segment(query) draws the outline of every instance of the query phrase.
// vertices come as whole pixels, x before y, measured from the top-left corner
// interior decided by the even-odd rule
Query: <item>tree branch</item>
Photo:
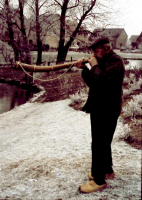
[[[71,9],[77,7],[79,4],[79,0],[77,0],[75,3],[75,5],[67,8],[67,9]]]
[[[80,28],[83,21],[86,17],[87,15],[93,8],[95,6],[96,0],[95,0],[93,1],[92,1],[91,5],[88,9],[87,11],[86,9],[86,11],[82,16],[80,19],[80,20],[75,30],[70,38],[70,40],[66,43],[65,48],[69,48],[69,47],[73,41],[76,36],[79,29]]]
[[[62,6],[57,0],[54,0],[61,8]]]
[[[12,25],[14,25],[21,31],[22,31],[18,24],[15,22],[13,22]]]
[[[34,14],[35,14],[35,11],[33,7],[27,2],[25,3],[32,9]]]
[[[48,0],[46,0],[39,6],[39,11],[40,9],[47,1]]]

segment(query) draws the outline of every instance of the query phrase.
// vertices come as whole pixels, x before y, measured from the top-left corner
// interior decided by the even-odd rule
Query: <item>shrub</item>
[[[13,64],[14,60],[14,56],[13,49],[12,50],[11,46],[8,45],[8,43],[0,41],[0,59],[1,63],[7,63],[12,62]]]
[[[73,95],[69,95],[69,97],[72,101],[71,104],[74,105],[72,104],[82,103],[82,104],[86,102],[88,95],[88,89],[86,86],[86,88],[79,90],[74,94]]]
[[[129,85],[129,89],[124,89],[123,92],[123,96],[125,97],[133,92],[133,91],[141,89],[142,85],[142,80],[141,75],[138,81],[136,81],[136,78],[134,74],[130,73],[129,79],[128,77],[125,77],[124,80],[124,85],[125,83]]]
[[[132,131],[129,125],[127,124],[126,124],[123,126],[124,130],[124,135],[122,135],[122,137],[124,140],[128,140],[128,138],[130,138]]]
[[[142,115],[142,94],[134,96],[133,95],[133,99],[129,102],[128,101],[128,105],[124,107],[123,108],[123,112],[125,113],[125,117],[130,117],[134,118],[138,115]]]
[[[125,97],[130,94],[132,93],[132,88],[128,88],[130,89],[124,89],[123,92],[123,96]]]
[[[123,83],[130,84],[130,79],[127,77],[125,77]]]

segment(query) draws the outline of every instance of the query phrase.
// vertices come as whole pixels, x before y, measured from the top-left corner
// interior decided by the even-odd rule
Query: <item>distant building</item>
[[[141,34],[138,36],[136,41],[137,43],[138,48],[142,48],[142,31]]]
[[[125,47],[127,44],[128,36],[125,30],[123,29],[125,28],[108,28],[106,29],[95,29],[93,33],[90,36],[89,40],[92,41],[97,37],[103,36],[104,37],[108,37],[114,49],[120,49],[121,47]]]
[[[137,40],[139,36],[137,35],[131,35],[130,39],[129,40],[130,46],[131,44],[132,49],[138,48],[138,45]]]
[[[78,46],[81,47],[86,47],[86,45],[88,45],[89,38],[89,34],[88,30],[84,27],[80,27],[79,31],[78,32],[75,40],[76,40]]]
[[[49,45],[50,48],[54,48],[57,49],[59,44],[60,30],[60,15],[56,14],[52,14],[49,16],[43,15],[41,19],[40,17],[41,25],[41,34],[42,44],[45,45]],[[87,30],[82,27],[81,27],[78,32],[72,44],[73,47],[76,47],[77,45],[80,47],[85,46],[86,43],[88,43],[88,38],[89,36]],[[70,37],[75,29],[76,29],[77,23],[77,21],[76,20],[72,21],[71,20],[67,20],[65,26],[65,44],[70,38]],[[36,31],[34,26],[30,31],[29,34],[29,41],[35,45],[36,45]]]
[[[47,13],[39,16],[40,28],[40,34],[43,47],[47,47],[47,46],[54,49],[57,49],[59,44],[60,34],[60,15],[58,14]],[[27,38],[28,38],[30,50],[36,50],[37,48],[37,41],[36,30],[35,15],[33,15],[28,18],[25,15],[24,17],[26,33]],[[22,39],[22,34],[18,27],[21,27],[20,16],[19,10],[15,9],[13,12],[12,18],[12,22],[15,22],[12,27],[14,34],[14,39],[20,48]],[[77,48],[78,46],[82,48],[88,43],[89,34],[85,27],[81,27],[78,32],[72,44],[73,47]],[[5,14],[4,10],[0,10],[0,40],[4,41],[5,42],[9,42],[9,34],[7,24],[5,18]],[[69,40],[72,34],[76,28],[78,24],[77,20],[66,20],[65,29],[65,43]]]
[[[43,46],[44,45],[48,45],[52,48],[56,48],[58,47],[59,33],[59,24],[60,16],[57,14],[52,14],[48,15],[44,15],[40,16],[40,22],[41,30],[40,34]],[[26,28],[29,41],[35,46],[37,45],[36,30],[35,24],[33,22],[35,21],[35,16],[31,16],[31,18],[30,18]],[[33,24],[33,28],[30,24],[30,20],[32,25]]]
[[[131,44],[132,42],[136,42],[138,37],[140,36],[136,35],[131,35],[130,40]]]

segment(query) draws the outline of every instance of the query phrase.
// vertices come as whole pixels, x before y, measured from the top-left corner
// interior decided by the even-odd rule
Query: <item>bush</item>
[[[124,85],[127,84],[129,85],[129,88],[128,89],[124,89],[123,92],[123,96],[125,97],[133,92],[133,91],[138,90],[142,88],[142,80],[141,75],[138,81],[136,81],[136,78],[134,74],[130,73],[130,76],[129,77],[125,77],[124,80]]]
[[[9,62],[13,63],[14,61],[14,53],[12,47],[8,45],[8,43],[0,41],[0,59],[1,63],[9,63]]]
[[[79,103],[84,104],[86,102],[88,95],[88,89],[86,86],[86,88],[79,90],[74,94],[69,96],[69,97],[72,101],[71,104],[74,105]]]
[[[133,99],[129,102],[128,101],[128,105],[125,107],[123,107],[123,112],[125,113],[125,117],[129,117],[134,118],[139,115],[142,116],[142,94],[134,96],[133,95]]]

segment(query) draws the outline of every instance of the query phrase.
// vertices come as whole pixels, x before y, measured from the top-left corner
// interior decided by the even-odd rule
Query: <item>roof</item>
[[[132,42],[136,42],[138,37],[138,35],[131,35],[130,40]]]
[[[141,34],[138,36],[137,41],[138,42],[142,41],[142,31]]]
[[[109,36],[113,37],[118,38],[121,33],[124,29],[125,28],[108,28],[106,29],[96,29],[95,28],[94,33],[99,32],[99,33],[100,36],[104,36],[108,37]]]

